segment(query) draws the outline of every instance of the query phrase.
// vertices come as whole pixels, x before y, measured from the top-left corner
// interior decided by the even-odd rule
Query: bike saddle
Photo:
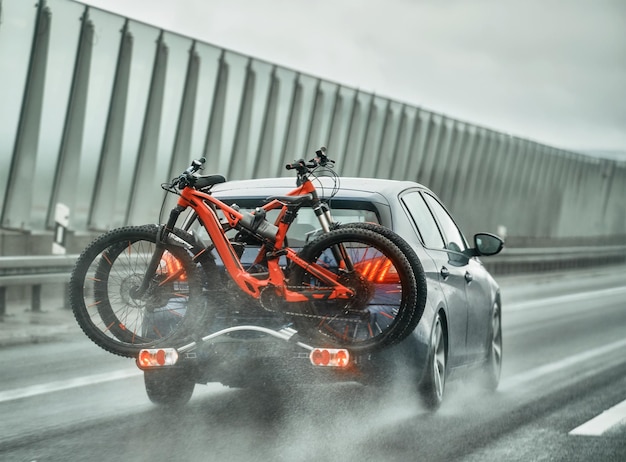
[[[224,176],[217,174],[209,175],[198,176],[196,180],[194,185],[196,189],[200,189],[217,184],[227,182]]]

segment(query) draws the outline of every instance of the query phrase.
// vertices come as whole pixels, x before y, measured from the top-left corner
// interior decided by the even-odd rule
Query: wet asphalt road
[[[626,398],[626,268],[545,277],[502,278],[503,302],[504,366],[501,387],[494,397],[479,394],[470,380],[454,382],[447,388],[445,402],[437,414],[429,415],[420,406],[406,383],[378,390],[350,384],[291,388],[275,393],[230,389],[214,384],[198,386],[190,403],[180,411],[168,411],[152,406],[145,395],[142,377],[131,360],[115,357],[99,349],[78,332],[49,343],[0,348],[0,461],[338,461],[626,461],[626,412],[618,407]],[[615,414],[612,425],[595,419],[605,420]]]

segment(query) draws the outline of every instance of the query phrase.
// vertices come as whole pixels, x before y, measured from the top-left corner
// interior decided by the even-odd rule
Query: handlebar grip
[[[296,169],[301,168],[306,165],[304,159],[299,159],[301,160],[295,161],[292,163],[287,164],[285,167],[288,170]]]

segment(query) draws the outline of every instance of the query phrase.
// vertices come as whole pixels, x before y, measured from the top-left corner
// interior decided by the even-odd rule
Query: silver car
[[[426,409],[436,410],[442,402],[446,382],[461,372],[473,371],[485,389],[493,391],[498,385],[502,361],[501,303],[499,286],[482,264],[479,257],[497,254],[503,247],[503,240],[492,234],[479,232],[469,244],[449,213],[432,191],[415,182],[357,178],[340,178],[338,182],[327,182],[324,177],[316,179],[318,192],[326,195],[334,219],[343,225],[374,222],[391,229],[405,240],[413,256],[421,262],[427,285],[427,302],[421,320],[410,336],[398,344],[376,352],[353,357],[349,369],[316,367],[293,341],[285,342],[263,332],[263,328],[274,331],[290,329],[289,321],[278,313],[266,310],[256,302],[243,298],[215,304],[213,316],[198,331],[203,334],[238,326],[260,326],[259,330],[234,330],[204,343],[191,354],[181,357],[175,368],[145,370],[145,380],[148,397],[157,404],[182,404],[190,398],[196,383],[220,382],[232,387],[270,387],[292,382],[306,383],[336,381],[355,381],[370,385],[386,384],[400,375],[411,380]],[[242,209],[253,209],[270,196],[283,195],[294,187],[293,177],[226,182],[214,187],[211,193],[228,203],[235,203]],[[302,208],[287,234],[289,247],[300,248],[317,233],[317,220],[310,209]],[[242,248],[242,263],[257,250],[252,242]],[[229,285],[226,275],[220,284]],[[198,230],[199,239],[207,238]]]

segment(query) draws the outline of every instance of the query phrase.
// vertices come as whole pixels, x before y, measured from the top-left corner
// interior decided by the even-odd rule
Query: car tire
[[[486,391],[491,393],[495,392],[499,384],[502,365],[502,356],[503,346],[501,320],[501,308],[499,302],[496,302],[492,310],[490,334],[488,338],[489,342],[487,346],[487,353],[485,362],[480,371],[480,385]]]
[[[160,406],[173,407],[177,407],[185,405],[190,399],[193,393],[195,385],[195,380],[184,369],[158,369],[144,371],[144,382],[147,395],[151,402]]]
[[[436,411],[440,406],[443,400],[447,371],[447,341],[444,321],[440,313],[437,313],[433,323],[430,339],[430,345],[426,368],[418,390],[423,405],[430,411]]]

